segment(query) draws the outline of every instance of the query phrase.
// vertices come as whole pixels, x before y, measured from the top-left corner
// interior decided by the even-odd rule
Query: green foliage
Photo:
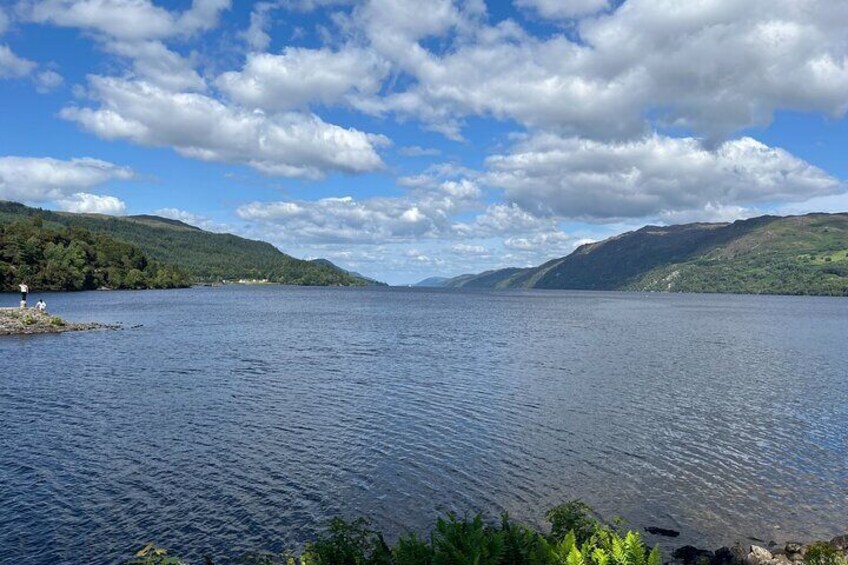
[[[804,557],[804,565],[846,565],[846,560],[843,554],[837,549],[825,542],[817,542],[808,546]]]
[[[499,523],[487,524],[480,515],[461,519],[453,513],[438,519],[428,541],[413,534],[402,535],[396,545],[390,548],[379,533],[370,529],[367,522],[362,519],[347,522],[341,519],[332,519],[326,532],[310,543],[299,557],[292,554],[251,554],[240,559],[236,563],[256,565],[661,565],[659,549],[648,550],[638,532],[628,532],[623,535],[594,519],[590,507],[579,501],[572,501],[551,510],[548,514],[552,522],[552,533],[547,535],[511,521],[505,513]],[[833,563],[816,562],[807,565],[837,565]]]
[[[554,541],[561,541],[570,532],[574,534],[579,545],[585,542],[598,530],[599,522],[593,517],[591,508],[580,500],[576,499],[550,509],[546,514],[546,518],[551,524],[551,536]]]
[[[331,520],[327,533],[322,534],[315,542],[308,545],[301,559],[303,564],[318,565],[363,565],[383,563],[390,563],[389,552],[380,535],[370,530],[366,520],[360,518],[351,522],[338,518]]]
[[[161,264],[150,259],[136,247],[115,240],[101,233],[94,233],[81,228],[46,227],[38,217],[28,221],[0,224],[0,291],[16,291],[19,282],[26,282],[31,288],[43,291],[58,290],[89,290],[104,287],[120,289],[163,288],[183,287],[191,284],[188,275],[175,267]]]
[[[436,523],[436,527],[431,536],[431,542],[434,553],[432,564],[437,565],[495,565],[500,564],[505,552],[504,534],[495,528],[485,526],[482,517],[478,515],[470,521],[466,520],[458,520],[454,514],[448,514],[447,519],[439,518]]]
[[[182,280],[184,270],[195,282],[248,279],[266,279],[275,283],[320,286],[361,286],[367,284],[366,280],[354,276],[326,262],[314,262],[296,259],[281,252],[269,243],[250,240],[228,234],[207,232],[181,222],[150,216],[113,217],[100,215],[57,213],[30,208],[16,203],[0,201],[0,224],[33,219],[52,229],[76,228],[108,236],[114,240],[130,244],[161,265],[179,265],[180,273],[166,267],[146,279],[149,286],[159,288],[173,287],[174,278]],[[120,272],[110,275],[110,280],[120,283],[120,288],[133,288],[138,280],[123,280],[129,270],[134,268],[144,273],[145,269],[138,264],[124,265]],[[38,255],[38,245],[25,250]],[[0,286],[4,285],[2,267],[0,269]]]
[[[177,557],[167,555],[167,550],[157,547],[154,543],[149,543],[135,554],[135,558],[127,563],[130,565],[185,565],[185,563]]]
[[[50,324],[54,326],[61,327],[65,326],[66,322],[61,318],[57,316],[52,316],[50,319]]]

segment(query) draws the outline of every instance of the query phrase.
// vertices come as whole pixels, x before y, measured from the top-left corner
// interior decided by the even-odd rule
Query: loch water
[[[658,526],[682,531],[676,542],[713,547],[752,537],[768,540],[827,538],[848,531],[848,298],[379,288],[358,289],[230,286],[167,291],[43,294],[52,312],[71,320],[124,324],[121,330],[0,338],[0,564],[118,563],[152,539],[197,563],[205,553],[224,560],[247,550],[295,548],[316,534],[331,516],[365,516],[391,537],[407,529],[422,532],[443,512],[500,514],[542,527],[546,508],[572,498],[581,497],[606,518],[623,517],[631,527]]]

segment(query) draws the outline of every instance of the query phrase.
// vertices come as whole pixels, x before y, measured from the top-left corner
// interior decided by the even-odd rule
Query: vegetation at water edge
[[[594,519],[588,506],[579,501],[572,501],[548,511],[547,517],[551,524],[551,532],[546,534],[512,521],[504,514],[498,523],[488,523],[479,515],[472,518],[460,518],[453,514],[438,519],[428,537],[420,537],[412,533],[405,534],[393,545],[389,545],[381,534],[371,529],[363,518],[348,522],[338,518],[331,521],[327,530],[300,553],[288,552],[280,554],[258,553],[242,556],[236,563],[261,565],[661,565],[659,548],[648,548],[639,533],[632,531],[622,533]],[[149,543],[128,564],[135,565],[178,565],[186,563],[165,550]]]

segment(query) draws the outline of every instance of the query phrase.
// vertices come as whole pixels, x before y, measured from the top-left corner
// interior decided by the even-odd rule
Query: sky
[[[268,241],[297,258],[327,258],[345,268],[395,284],[511,266],[532,266],[572,252],[577,246],[650,224],[735,220],[765,214],[848,211],[848,2],[829,0],[264,0],[0,0],[0,198],[50,209],[115,214],[154,213],[209,229]]]

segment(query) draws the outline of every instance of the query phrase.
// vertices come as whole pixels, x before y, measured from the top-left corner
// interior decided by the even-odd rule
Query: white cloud
[[[52,70],[46,70],[38,73],[35,77],[36,91],[43,94],[53,91],[62,85],[64,81],[63,77],[58,73]]]
[[[240,207],[237,212],[242,219],[259,222],[277,240],[288,239],[294,241],[328,243],[352,242],[373,244],[387,242],[406,242],[418,239],[446,238],[451,239],[463,237],[453,216],[478,206],[480,191],[472,181],[446,181],[436,189],[419,189],[404,197],[390,197],[372,198],[359,201],[351,197],[327,198],[311,201],[254,202]]]
[[[413,157],[418,157],[437,156],[441,154],[441,150],[434,148],[426,148],[418,146],[406,146],[398,148],[398,153],[404,156]]]
[[[461,243],[451,245],[451,251],[459,255],[464,256],[472,255],[473,256],[490,255],[490,251],[483,245],[476,245]]]
[[[191,57],[186,58],[170,49],[160,41],[109,41],[104,44],[105,49],[111,53],[131,59],[135,76],[148,81],[166,90],[175,91],[203,91],[207,88],[205,81],[194,67],[195,63]]]
[[[267,31],[270,24],[270,20],[269,13],[278,6],[276,2],[257,2],[253,7],[250,16],[250,26],[241,35],[247,44],[255,51],[263,51],[267,49],[271,42],[271,38]]]
[[[608,0],[515,0],[516,6],[533,10],[543,18],[557,20],[564,20],[596,13],[609,7]]]
[[[326,49],[305,49],[288,47],[281,55],[250,53],[242,71],[223,73],[216,81],[217,86],[233,100],[245,106],[274,110],[283,110],[301,108],[316,104],[336,104],[351,96],[370,96],[376,94],[389,69],[388,64],[371,51],[349,48],[338,51]]]
[[[180,221],[187,224],[207,231],[223,233],[224,232],[232,232],[233,228],[227,224],[215,221],[205,216],[176,208],[165,208],[154,211],[153,214],[166,218]]]
[[[804,200],[845,190],[841,182],[819,169],[779,148],[773,148],[747,137],[728,141],[711,150],[692,138],[673,138],[655,135],[628,142],[602,142],[576,138],[565,138],[549,134],[537,134],[518,144],[510,154],[490,156],[487,161],[486,183],[505,189],[507,199],[536,214],[597,221],[608,221],[620,218],[697,216],[708,216],[716,211],[739,211],[744,206]]]
[[[360,173],[382,169],[383,163],[375,148],[389,142],[386,138],[326,123],[316,115],[299,113],[266,114],[259,111],[249,111],[230,106],[203,94],[170,92],[146,82],[94,76],[90,78],[92,95],[101,103],[98,108],[69,107],[62,110],[61,116],[106,139],[126,139],[147,146],[169,146],[185,156],[203,160],[245,164],[267,174],[294,177],[320,178],[330,171]]]
[[[67,198],[69,194],[89,189],[113,180],[129,180],[134,178],[135,174],[130,168],[91,158],[78,158],[64,161],[51,158],[41,158],[6,156],[0,158],[0,198],[17,201],[34,202],[42,202]]]
[[[9,78],[17,78],[27,76],[37,67],[36,63],[20,57],[15,54],[8,46],[0,45],[0,79]]]
[[[66,211],[80,213],[90,213],[116,215],[124,215],[126,212],[126,206],[124,202],[113,196],[106,196],[80,192],[61,198],[56,201],[61,208]]]
[[[230,0],[194,0],[190,9],[180,13],[172,12],[154,4],[149,0],[41,0],[19,2],[18,9],[23,17],[37,23],[48,23],[59,26],[80,28],[107,35],[117,39],[132,41],[190,35],[213,28],[217,25],[220,12],[230,7]]]
[[[464,11],[449,1],[437,2],[423,14],[413,2],[370,1],[356,9],[349,25],[369,39],[370,46],[411,78],[407,87],[359,103],[358,109],[378,115],[390,113],[421,119],[427,127],[459,140],[466,116],[490,116],[564,134],[603,139],[639,136],[663,123],[692,129],[718,140],[744,127],[768,125],[776,110],[787,109],[822,112],[838,118],[848,110],[848,43],[843,30],[848,26],[848,6],[828,0],[722,0],[682,3],[675,0],[629,0],[611,12],[581,19],[574,29],[581,41],[560,33],[544,39],[532,36],[510,20],[488,27],[474,10]],[[603,4],[592,0],[569,2],[531,0],[536,9],[552,17]],[[438,36],[447,46],[437,53],[425,47],[423,38]]]

